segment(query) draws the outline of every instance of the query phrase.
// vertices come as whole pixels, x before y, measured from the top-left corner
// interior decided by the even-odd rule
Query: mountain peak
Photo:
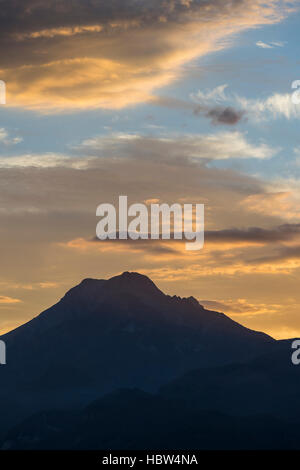
[[[160,291],[151,279],[145,275],[141,274],[137,272],[130,272],[126,271],[121,274],[108,279],[107,284],[110,286],[120,289],[133,289],[134,291],[151,292],[160,292]]]
[[[133,272],[125,271],[121,274],[116,276],[114,276],[114,278],[131,279],[138,280],[136,279],[141,279],[145,280],[150,281],[152,282],[148,276],[141,274],[137,272]]]
[[[137,272],[130,272],[126,271],[119,275],[117,275],[106,280],[89,278],[84,279],[76,286],[68,291],[65,297],[69,299],[77,300],[81,299],[89,301],[92,299],[99,298],[107,293],[111,293],[115,294],[123,292],[141,295],[148,295],[153,296],[162,293],[150,278]]]
[[[145,275],[135,272],[124,271],[122,274],[115,276],[109,279],[109,281],[113,279],[117,279],[129,281],[140,282],[150,284],[148,283],[154,284],[150,278]]]

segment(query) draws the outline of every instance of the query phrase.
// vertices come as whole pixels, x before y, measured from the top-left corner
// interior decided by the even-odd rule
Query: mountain
[[[86,449],[101,450],[162,449],[166,450],[213,449],[299,449],[299,427],[296,423],[292,424],[266,414],[255,414],[251,416],[230,416],[221,412],[195,410],[160,395],[155,395],[135,389],[122,389],[111,393],[95,401],[81,410],[55,410],[39,413],[29,418],[8,432],[0,445],[1,449],[38,450],[53,449],[88,450]]]
[[[11,429],[0,441],[0,449],[111,449],[124,449],[219,450],[272,449],[277,450],[300,449],[300,407],[297,400],[300,383],[300,373],[298,367],[293,366],[290,359],[291,351],[291,341],[280,341],[272,344],[269,351],[261,356],[243,363],[201,369],[189,372],[165,385],[155,394],[135,389],[119,389],[103,396],[81,409],[54,409],[37,413]]]
[[[136,387],[147,392],[155,392],[163,385],[195,369],[225,366],[234,363],[242,364],[266,352],[277,342],[267,335],[247,329],[220,313],[207,310],[192,297],[186,298],[166,295],[147,277],[137,273],[126,272],[107,280],[86,279],[72,289],[56,304],[26,324],[1,337],[7,346],[7,365],[0,368],[0,408],[1,420],[0,431],[4,432],[12,425],[40,410],[56,408],[67,410],[86,405],[93,400],[116,389]]]
[[[222,366],[204,368],[197,370],[191,371],[163,386],[160,391],[161,395],[173,401],[180,401],[182,405],[186,404],[194,410],[211,409],[215,411],[237,416],[253,415],[259,413],[263,413],[292,422],[300,422],[300,407],[298,403],[298,396],[300,385],[300,368],[292,364],[291,357],[291,340],[284,340],[276,343],[264,354],[244,363],[235,363]]]

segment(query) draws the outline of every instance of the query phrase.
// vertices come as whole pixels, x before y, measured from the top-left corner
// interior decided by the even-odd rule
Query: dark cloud
[[[180,23],[190,20],[193,15],[201,16],[205,15],[206,20],[214,19],[222,15],[231,13],[233,9],[238,10],[249,3],[247,0],[237,0],[233,2],[228,0],[187,0],[154,0],[148,1],[130,0],[50,0],[46,2],[42,0],[1,0],[1,6],[0,23],[2,32],[32,32],[38,29],[54,28],[65,26],[92,25],[97,22],[111,28],[114,22],[127,21],[142,27],[155,24],[159,25],[170,22]]]
[[[207,240],[213,243],[234,242],[271,243],[283,242],[292,240],[300,235],[300,224],[285,224],[271,229],[267,229],[256,227],[251,227],[247,229],[241,229],[235,228],[216,231],[206,231],[206,240]]]
[[[217,125],[235,125],[242,120],[246,113],[242,110],[237,110],[232,107],[215,107],[208,111],[205,116],[211,119],[212,124]]]
[[[277,248],[276,249],[272,254],[253,259],[249,262],[256,264],[273,264],[279,263],[284,261],[295,260],[300,258],[300,245],[295,245],[297,246],[281,246]]]
[[[217,125],[227,125],[232,126],[237,124],[246,116],[246,111],[242,110],[235,109],[234,107],[213,106],[203,105],[196,104],[192,102],[170,97],[164,97],[162,96],[153,98],[152,101],[157,104],[171,109],[178,109],[183,110],[190,111],[196,116],[202,116],[210,119],[212,124]]]
[[[209,230],[205,231],[205,243],[222,244],[230,243],[232,244],[247,243],[251,244],[256,243],[265,245],[291,241],[300,236],[300,224],[286,224],[270,229],[266,229],[255,227],[251,227],[247,229],[239,229]],[[182,240],[174,240],[174,231],[170,235],[170,240],[162,240],[161,235],[159,240],[152,240],[149,232],[148,239],[144,240],[140,239],[136,240],[132,240],[129,236],[126,240],[120,240],[118,231],[116,234],[117,240],[105,240],[106,242],[125,246],[136,251],[147,249],[156,253],[169,254],[179,251],[172,247],[173,240],[177,244],[186,242],[184,234],[182,232]],[[286,259],[294,257],[300,257],[300,246],[294,247],[279,247],[279,253],[275,256],[271,256],[262,260],[263,261],[267,260]],[[96,237],[86,241],[95,242],[103,242]]]

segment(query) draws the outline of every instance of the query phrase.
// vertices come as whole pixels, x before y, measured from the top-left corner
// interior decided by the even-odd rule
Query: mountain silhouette
[[[186,375],[194,369],[222,368],[236,363],[242,365],[267,353],[279,343],[268,335],[245,328],[221,313],[207,310],[193,297],[185,298],[166,295],[147,277],[138,273],[126,272],[107,280],[85,279],[80,284],[68,291],[60,301],[29,322],[1,337],[7,344],[7,365],[0,368],[0,412],[2,417],[0,431],[5,433],[9,427],[42,410],[55,409],[71,410],[84,406],[96,399],[117,389],[136,388],[149,393],[155,393],[164,385]]]
[[[175,379],[161,388],[160,393],[170,400],[175,400],[199,410],[206,409],[212,409],[216,411],[238,416],[252,415],[258,413],[265,413],[291,422],[300,421],[300,407],[297,399],[300,386],[300,368],[292,364],[291,357],[291,340],[277,341],[268,352],[249,361],[244,363],[229,364],[224,366],[205,368],[189,372],[183,376]]]
[[[104,396],[80,410],[53,410],[36,414],[10,430],[0,444],[0,448],[8,450],[55,449],[85,450],[90,449],[118,450],[157,449],[171,450],[206,449],[295,449],[299,448],[299,426],[295,423],[289,423],[266,414],[256,414],[252,416],[232,416],[214,411],[196,410],[162,396],[150,394],[136,389],[121,389]]]

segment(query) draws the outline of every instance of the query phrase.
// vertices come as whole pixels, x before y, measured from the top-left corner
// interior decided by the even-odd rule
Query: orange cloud
[[[22,301],[18,299],[5,296],[0,296],[0,304],[14,304],[19,303]]]
[[[247,29],[280,21],[291,11],[290,2],[283,0],[242,0],[238,2],[227,2],[216,0],[203,3],[198,1],[154,1],[149,5],[142,1],[132,9],[131,1],[126,6],[126,0],[118,0],[109,5],[104,2],[97,4],[78,2],[78,12],[65,1],[60,2],[59,12],[50,4],[39,5],[39,10],[32,6],[30,0],[14,3],[15,11],[20,10],[17,23],[7,28],[6,14],[9,19],[10,5],[2,8],[0,26],[4,45],[1,78],[7,82],[7,102],[9,106],[20,106],[45,111],[58,111],[87,108],[98,108],[115,109],[150,100],[155,90],[168,84],[180,76],[184,64],[191,60],[227,46],[233,35]]]
[[[209,310],[215,310],[227,313],[232,317],[237,317],[237,322],[242,317],[251,318],[258,315],[272,315],[280,312],[282,308],[282,304],[256,303],[252,302],[245,299],[231,299],[227,300],[210,301],[202,300],[198,301]]]
[[[271,216],[277,217],[288,220],[299,220],[299,202],[296,198],[296,193],[291,191],[279,191],[277,192],[269,192],[258,194],[251,195],[249,196],[241,202],[241,206],[245,207],[248,210],[260,214],[265,214]]]
[[[64,27],[46,29],[32,32],[28,33],[18,34],[16,36],[19,41],[29,38],[34,38],[32,39],[41,38],[52,38],[56,36],[72,36],[77,34],[81,34],[87,32],[101,32],[103,28],[101,25],[88,25],[84,26]]]

